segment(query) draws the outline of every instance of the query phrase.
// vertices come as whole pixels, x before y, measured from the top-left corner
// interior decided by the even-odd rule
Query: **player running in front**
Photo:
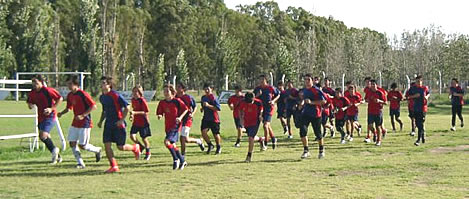
[[[456,115],[457,115],[460,121],[460,125],[462,129],[464,127],[464,123],[462,113],[462,108],[464,104],[464,96],[465,92],[464,91],[460,86],[457,78],[452,78],[449,96],[450,100],[451,98],[452,110],[451,131],[455,131],[456,129]]]
[[[179,132],[182,126],[182,122],[185,115],[189,112],[187,107],[184,102],[179,99],[175,97],[176,93],[174,86],[170,85],[166,85],[164,89],[164,95],[165,99],[160,101],[157,107],[156,115],[160,120],[163,116],[165,120],[165,128],[166,136],[164,140],[164,145],[167,147],[171,154],[173,159],[173,171],[178,169],[183,170],[187,165],[187,163],[177,147],[176,144],[179,138]]]
[[[58,91],[52,88],[44,86],[44,80],[41,75],[37,75],[32,78],[32,90],[28,93],[27,103],[29,108],[33,109],[35,105],[37,108],[37,112],[39,136],[40,140],[45,144],[47,148],[52,154],[52,159],[51,164],[55,164],[60,163],[62,159],[59,153],[60,149],[55,146],[50,136],[50,130],[54,127],[56,118],[56,108],[63,100]]]
[[[300,93],[303,99],[299,104],[299,108],[301,111],[300,121],[301,119],[300,135],[304,149],[304,151],[301,157],[303,159],[310,157],[308,145],[308,139],[307,135],[309,126],[311,123],[316,139],[318,141],[319,149],[319,153],[318,158],[321,159],[325,157],[324,140],[322,136],[321,127],[321,106],[325,104],[326,102],[323,92],[320,89],[313,85],[313,80],[311,74],[306,74],[304,77],[304,81],[305,87]]]
[[[203,138],[208,145],[207,154],[210,154],[214,147],[208,135],[208,131],[211,130],[215,140],[216,144],[216,150],[215,155],[221,154],[221,146],[220,125],[220,121],[218,113],[222,109],[218,100],[212,92],[213,86],[205,83],[204,87],[205,95],[201,97],[201,102],[202,106],[200,111],[203,112],[203,117],[201,125],[201,133]]]
[[[331,82],[329,78],[328,77],[324,78],[324,85],[322,88],[323,93],[331,99],[330,104],[331,102],[332,106],[329,106],[329,110],[325,112],[329,113],[329,118],[328,118],[330,126],[331,133],[331,137],[335,136],[334,135],[334,115],[333,111],[334,109],[333,105],[332,100],[335,96],[335,90],[330,87]],[[323,127],[323,128],[327,128],[326,127],[324,124]],[[325,129],[324,130],[325,133]]]
[[[341,134],[341,139],[340,143],[345,145],[346,141],[345,138],[346,134],[344,130],[344,126],[346,121],[345,116],[346,115],[345,111],[351,106],[350,102],[347,98],[343,96],[341,88],[336,88],[335,92],[335,96],[333,100],[333,104],[335,109],[336,109],[335,113],[335,117],[336,121],[335,122],[336,130],[340,132]]]
[[[182,83],[178,83],[177,88],[177,92],[176,97],[182,100],[187,107],[189,112],[184,117],[182,122],[182,126],[180,134],[181,152],[182,155],[185,159],[186,145],[188,143],[197,143],[201,151],[204,151],[205,149],[202,139],[198,139],[190,137],[190,132],[193,122],[193,118],[196,111],[196,103],[194,98],[190,95],[186,93],[186,88],[184,84]]]
[[[273,130],[271,126],[271,121],[274,110],[274,106],[277,101],[280,97],[278,89],[275,88],[267,83],[267,79],[265,75],[259,75],[259,85],[254,90],[255,96],[263,102],[263,109],[264,107],[263,116],[263,121],[264,135],[265,139],[264,144],[266,147],[268,143],[268,136],[270,136],[272,143],[272,149],[275,149],[277,146],[277,140],[275,137]]]
[[[381,146],[382,138],[383,134],[381,133],[383,120],[383,115],[382,113],[383,105],[386,104],[387,99],[386,98],[386,94],[380,90],[379,90],[376,82],[377,81],[372,79],[371,81],[370,79],[371,86],[369,91],[367,95],[368,103],[368,129],[370,129],[370,131],[374,132],[376,136],[377,136],[375,145],[377,146]]]
[[[407,100],[408,106],[408,115],[411,121],[411,129],[410,136],[415,136],[415,132],[416,126],[414,113],[413,109],[414,103],[414,99],[407,98],[409,97],[409,94],[412,88],[415,87],[415,82],[412,82],[410,85],[409,89],[405,92],[405,99]]]
[[[359,137],[361,133],[361,126],[359,122],[358,123],[359,110],[358,106],[362,103],[362,98],[361,94],[357,91],[355,85],[351,84],[349,84],[348,89],[345,93],[344,95],[350,102],[351,106],[346,110],[346,114],[345,118],[346,122],[346,128],[348,135],[348,140],[349,142],[353,141],[354,134],[354,130],[358,130],[357,131]],[[368,137],[365,141],[368,139],[368,143],[369,141]]]
[[[144,159],[148,161],[151,157],[149,137],[151,137],[151,133],[149,119],[149,109],[146,101],[143,95],[143,90],[142,86],[138,85],[132,89],[132,97],[131,101],[132,105],[132,110],[129,115],[132,122],[132,125],[130,133],[130,138],[136,145],[137,143],[142,151],[145,147],[145,155]],[[137,134],[138,132],[144,144],[142,144],[137,138]]]
[[[402,131],[403,127],[403,123],[400,118],[400,102],[402,101],[403,97],[402,92],[397,89],[397,85],[396,83],[392,83],[391,86],[391,90],[388,92],[387,97],[387,98],[390,102],[390,111],[391,123],[394,134],[396,131],[395,121],[397,121],[399,123],[400,127],[400,131]]]
[[[102,94],[99,99],[102,105],[102,113],[98,125],[99,128],[103,127],[102,124],[105,121],[103,133],[103,142],[105,146],[106,155],[108,159],[110,164],[110,168],[104,172],[108,173],[112,173],[120,171],[117,161],[115,158],[112,148],[112,143],[116,143],[118,150],[123,151],[131,151],[135,154],[135,159],[139,159],[140,155],[140,148],[138,144],[131,145],[126,143],[126,124],[125,119],[129,111],[129,106],[128,102],[124,99],[122,95],[113,90],[113,79],[110,77],[101,77],[101,88]]]
[[[286,107],[288,96],[289,98],[289,94],[286,89],[285,91],[285,86],[283,82],[284,81],[281,81],[277,83],[277,90],[278,88],[280,94],[278,95],[280,96],[278,100],[277,101],[277,117],[280,121],[284,131],[284,135],[288,133],[288,138],[291,139],[292,137],[291,131],[287,123],[287,107]]]
[[[428,108],[427,104],[430,94],[428,87],[424,86],[423,83],[423,77],[421,76],[417,76],[416,79],[416,85],[410,89],[408,98],[414,100],[413,108],[413,112],[415,119],[416,126],[418,130],[418,137],[415,143],[414,144],[415,146],[419,146],[421,141],[421,143],[425,143],[425,129],[424,124],[426,115]]]
[[[239,109],[240,118],[242,123],[245,128],[249,138],[249,143],[247,156],[245,162],[249,163],[251,161],[254,144],[255,140],[259,142],[262,150],[263,150],[264,146],[263,138],[258,138],[257,134],[260,123],[262,120],[262,114],[263,110],[262,101],[255,98],[253,93],[249,92],[246,95],[244,101],[240,102]]]
[[[67,79],[67,85],[70,91],[66,98],[67,102],[66,108],[57,115],[59,118],[63,115],[67,113],[71,110],[73,110],[74,116],[71,127],[69,129],[68,140],[72,151],[75,158],[77,162],[77,168],[81,169],[85,168],[85,164],[81,156],[80,149],[85,150],[91,152],[95,154],[96,162],[99,162],[101,158],[101,147],[97,147],[89,143],[91,129],[93,126],[91,118],[91,112],[97,109],[96,104],[88,93],[83,90],[79,88],[79,81],[78,76],[69,76]]]
[[[239,107],[240,103],[244,98],[244,96],[242,92],[242,88],[240,86],[236,85],[235,88],[235,94],[231,96],[230,97],[228,100],[228,104],[233,113],[234,123],[235,123],[235,127],[237,130],[237,139],[234,145],[236,147],[240,147],[240,143],[242,135],[242,134],[245,130],[245,129],[241,124],[239,113]]]

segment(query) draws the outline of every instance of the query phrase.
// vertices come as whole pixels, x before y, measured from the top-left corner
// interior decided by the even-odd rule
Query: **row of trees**
[[[366,76],[376,76],[380,70],[384,78],[404,83],[406,74],[426,74],[432,79],[441,71],[444,78],[457,77],[468,80],[469,54],[469,35],[446,35],[434,26],[392,37],[366,28],[362,29],[346,27],[343,22],[334,19],[316,16],[301,8],[290,7],[283,11],[272,1],[240,6],[235,10],[227,9],[222,0],[10,0],[0,0],[0,75],[11,77],[18,71],[91,71],[92,75],[87,81],[88,88],[94,92],[100,76],[109,75],[115,77],[122,87],[127,74],[134,73],[140,83],[147,89],[158,89],[174,75],[193,88],[198,88],[204,82],[210,82],[219,87],[223,86],[225,74],[230,76],[230,82],[252,87],[258,74],[272,72],[278,80],[284,73],[287,78],[298,82],[302,73],[310,72],[318,74],[323,70],[329,77],[339,80],[344,72],[349,80],[358,81]]]

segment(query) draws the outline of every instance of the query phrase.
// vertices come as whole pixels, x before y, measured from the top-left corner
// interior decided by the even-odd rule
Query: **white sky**
[[[331,15],[337,20],[343,21],[349,27],[363,28],[367,27],[373,30],[386,33],[390,38],[395,34],[399,36],[405,29],[411,31],[428,27],[432,24],[436,26],[441,26],[441,30],[447,34],[456,33],[465,34],[469,34],[469,23],[466,22],[469,20],[469,0],[275,0],[283,11],[289,6],[300,7],[313,13],[314,15],[327,17]],[[240,4],[255,4],[258,0],[224,0],[227,7],[233,9]]]

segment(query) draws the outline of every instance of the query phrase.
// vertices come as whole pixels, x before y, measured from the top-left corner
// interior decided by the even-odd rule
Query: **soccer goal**
[[[30,152],[32,152],[36,149],[39,149],[39,133],[37,125],[38,125],[37,110],[36,106],[34,109],[34,114],[13,115],[0,115],[0,119],[9,118],[7,119],[16,118],[34,118],[35,120],[34,132],[21,134],[10,135],[0,136],[0,140],[20,139],[20,145],[22,141],[22,140],[26,138],[29,138],[29,146]]]

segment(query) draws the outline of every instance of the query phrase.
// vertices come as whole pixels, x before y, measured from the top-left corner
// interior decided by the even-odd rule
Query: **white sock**
[[[196,141],[198,145],[202,144],[202,140],[201,139],[197,139],[197,141]]]
[[[90,152],[97,153],[101,151],[101,148],[99,147],[97,147],[91,144],[86,144],[84,147],[84,149]]]
[[[81,159],[81,154],[79,149],[76,145],[76,147],[72,147],[72,151],[74,155],[76,160],[77,160],[77,163],[84,166],[84,162],[82,158]]]

